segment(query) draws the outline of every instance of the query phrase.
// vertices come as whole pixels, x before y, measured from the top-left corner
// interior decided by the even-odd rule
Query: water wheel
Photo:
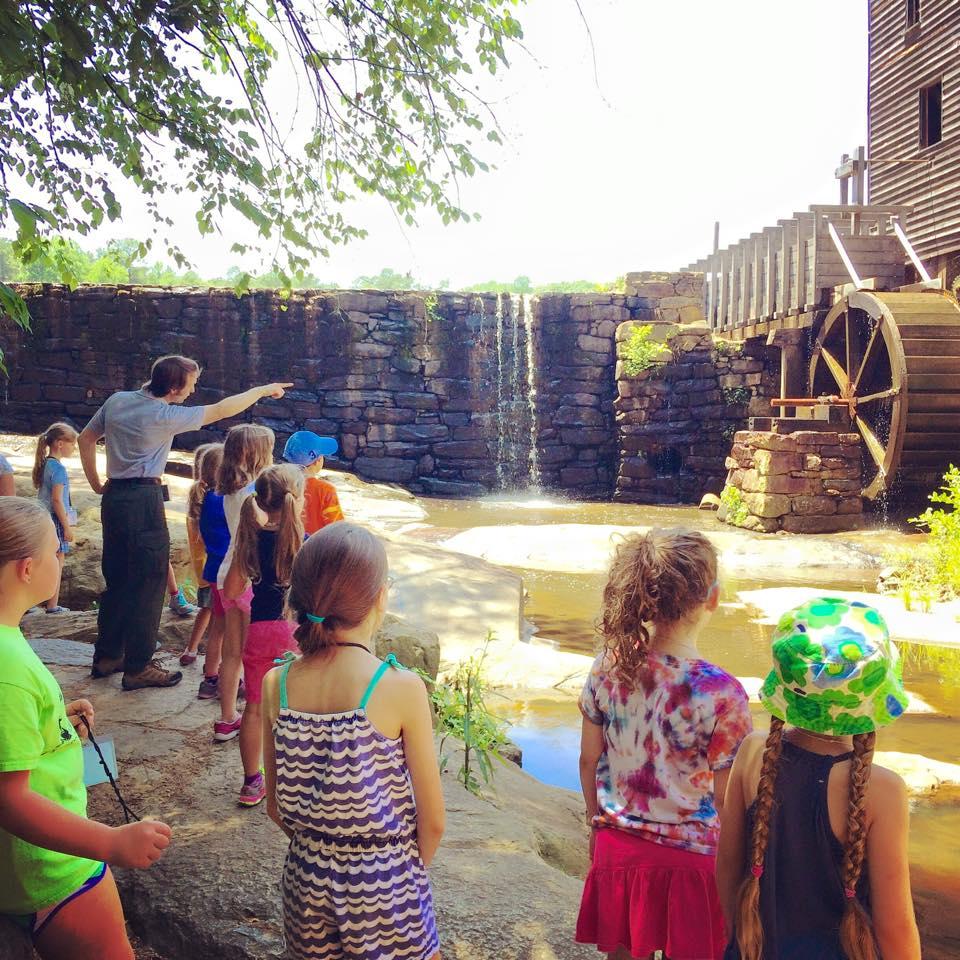
[[[863,496],[874,500],[896,485],[904,496],[920,499],[937,487],[950,463],[960,465],[960,306],[953,296],[940,292],[877,292],[860,290],[839,301],[827,315],[812,350],[809,379],[811,396],[836,395],[847,401],[852,427],[861,435],[863,456]]]

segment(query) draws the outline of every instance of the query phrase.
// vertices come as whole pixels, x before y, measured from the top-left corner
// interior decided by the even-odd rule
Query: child
[[[94,715],[90,701],[78,700],[65,705],[59,685],[28,644],[17,626],[26,610],[55,592],[60,574],[60,536],[41,503],[17,497],[0,497],[0,701],[4,705],[0,721],[0,912],[32,936],[37,953],[46,960],[133,960],[117,889],[109,866],[146,868],[160,857],[170,841],[171,829],[158,821],[144,821],[114,828],[87,819],[81,739],[85,734],[81,718],[92,724]]]
[[[78,433],[70,424],[58,422],[51,425],[38,439],[32,478],[40,500],[51,514],[60,543],[59,564],[62,571],[65,556],[70,550],[69,544],[74,540],[73,529],[77,521],[77,515],[71,503],[69,477],[60,460],[72,457],[76,449]],[[50,614],[69,612],[67,608],[59,605],[59,580],[55,594],[45,602],[46,612]]]
[[[215,699],[218,695],[218,683],[225,623],[224,612],[218,592],[215,587],[220,567],[229,547],[230,537],[223,505],[223,497],[215,491],[216,480],[223,457],[223,444],[209,444],[200,462],[200,479],[191,490],[187,521],[194,514],[206,556],[201,576],[208,585],[211,618],[202,678],[198,693],[198,699]],[[199,510],[195,503],[199,499]]]
[[[306,535],[311,535],[330,523],[345,519],[334,486],[319,476],[324,464],[324,456],[335,454],[339,446],[334,438],[321,436],[309,431],[297,431],[289,437],[284,448],[283,457],[286,462],[299,466],[306,475],[303,518]]]
[[[302,472],[292,465],[280,465],[265,469],[255,481],[255,495],[244,501],[236,537],[233,563],[226,579],[224,595],[234,599],[252,587],[253,594],[250,611],[250,623],[243,652],[243,668],[247,693],[240,729],[240,750],[244,771],[244,783],[237,801],[242,806],[256,806],[266,795],[262,772],[261,721],[261,688],[264,676],[288,651],[300,652],[293,635],[296,624],[285,618],[284,603],[294,559],[304,540],[302,519],[304,480]]]
[[[372,533],[352,523],[332,524],[308,539],[294,561],[287,606],[299,624],[295,636],[304,655],[267,674],[263,688],[263,738],[269,814],[290,839],[281,885],[286,945],[290,958],[321,956],[438,958],[438,940],[426,867],[431,863],[444,829],[444,809],[426,688],[418,676],[400,668],[392,654],[382,663],[373,652],[374,638],[385,614],[387,599],[387,559],[383,545]]]
[[[720,602],[716,552],[708,539],[698,532],[656,530],[626,538],[616,549],[603,595],[601,629],[605,648],[593,664],[579,702],[583,715],[580,775],[591,839],[592,866],[586,879],[576,931],[577,942],[592,943],[613,958],[648,957],[659,950],[672,960],[717,960],[726,942],[714,877],[720,810],[731,763],[742,739],[752,729],[747,696],[738,680],[699,656],[696,640]]]
[[[210,584],[203,576],[206,560],[206,554],[199,526],[200,515],[205,494],[215,481],[215,470],[208,472],[206,482],[202,475],[202,463],[206,454],[215,446],[222,450],[222,445],[209,443],[197,447],[194,454],[193,473],[193,483],[188,493],[186,523],[188,543],[193,572],[197,580],[197,613],[190,639],[186,648],[180,657],[180,665],[190,666],[197,660],[197,651],[211,620]]]
[[[746,740],[731,773],[723,814],[717,877],[721,900],[732,938],[724,960],[877,960],[920,960],[920,944],[911,898],[907,852],[908,806],[905,786],[899,775],[872,764],[876,730],[898,718],[907,706],[899,657],[880,613],[864,604],[835,598],[816,598],[784,614],[773,636],[774,667],[761,688],[760,700],[772,716],[768,736],[758,732]]]
[[[235,537],[243,502],[254,490],[253,484],[257,476],[272,463],[275,438],[271,429],[255,424],[242,424],[230,428],[224,443],[223,458],[217,474],[217,492],[223,496],[223,507],[230,539],[226,554],[217,572],[215,600],[224,612],[225,624],[219,682],[221,717],[214,725],[214,739],[220,742],[231,740],[239,734],[241,717],[236,708],[242,667],[242,652],[250,619],[251,589],[234,599],[224,596],[224,584],[232,562]]]

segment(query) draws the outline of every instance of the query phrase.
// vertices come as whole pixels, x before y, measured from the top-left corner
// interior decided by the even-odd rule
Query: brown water
[[[519,496],[469,501],[421,500],[431,526],[430,539],[440,539],[472,527],[508,524],[544,525],[564,523],[675,526],[717,529],[716,518],[689,507],[660,507],[568,502]],[[957,855],[960,832],[960,806],[923,804],[916,807],[911,824],[910,851],[914,888],[927,960],[956,960],[960,955],[960,865]],[[523,749],[523,768],[546,783],[579,791],[578,768],[580,718],[574,697],[552,696],[520,700],[497,694],[490,706],[511,723],[510,737]],[[524,614],[538,637],[566,650],[592,654],[597,640],[593,624],[598,615],[604,574],[575,574],[515,568],[523,577],[528,596]],[[960,763],[960,685],[911,660],[905,670],[906,687],[935,709],[931,714],[909,714],[879,734],[878,749],[920,754],[938,760]],[[759,677],[768,671],[771,626],[755,622],[755,612],[738,602],[736,591],[791,584],[791,578],[780,578],[774,583],[742,577],[724,581],[721,606],[701,636],[702,655],[740,677]],[[792,578],[793,584],[809,586],[814,575],[822,589],[873,590],[876,573],[852,570],[824,579],[808,571]],[[895,527],[855,535],[860,544],[895,546],[907,540]],[[757,707],[754,715],[757,726],[766,726],[767,716]]]

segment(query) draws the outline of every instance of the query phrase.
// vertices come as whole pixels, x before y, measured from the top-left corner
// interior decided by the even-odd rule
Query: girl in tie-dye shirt
[[[653,531],[627,538],[616,551],[604,593],[601,625],[605,647],[591,668],[579,702],[583,717],[581,779],[592,836],[592,866],[585,885],[577,928],[577,941],[594,944],[614,957],[646,957],[661,949],[672,960],[705,960],[723,955],[725,933],[714,878],[720,808],[729,770],[741,741],[752,729],[747,696],[736,678],[698,656],[697,637],[719,604],[716,551],[704,535],[686,531]]]

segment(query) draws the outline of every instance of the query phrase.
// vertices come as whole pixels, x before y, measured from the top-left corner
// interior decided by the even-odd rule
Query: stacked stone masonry
[[[820,533],[854,530],[860,528],[862,517],[860,436],[855,433],[799,430],[791,433],[741,431],[737,433],[727,464],[729,472],[720,510],[720,518],[738,526],[763,532]]]
[[[645,274],[628,274],[627,285],[638,296],[659,302],[647,339],[663,344],[663,352],[645,369],[631,375],[626,359],[631,339],[644,323],[630,320],[617,329],[617,399],[614,404],[620,445],[615,499],[648,503],[697,502],[704,493],[720,493],[726,474],[725,460],[735,432],[744,427],[750,415],[770,415],[769,398],[777,396],[779,388],[779,356],[757,340],[744,344],[715,339],[704,324],[701,310],[702,276],[691,274]]]
[[[370,479],[399,483],[418,493],[458,496],[535,485],[588,498],[610,497],[617,471],[614,414],[614,334],[621,321],[655,319],[659,305],[657,298],[609,294],[555,295],[537,299],[494,295],[360,291],[302,291],[285,300],[272,290],[237,295],[225,289],[181,289],[117,286],[83,286],[73,291],[58,285],[22,285],[34,324],[29,336],[0,320],[0,341],[10,373],[0,405],[0,423],[5,429],[35,432],[62,418],[81,426],[112,391],[140,386],[154,357],[175,352],[195,357],[205,368],[196,400],[204,404],[263,381],[293,381],[294,386],[281,401],[263,401],[243,419],[257,419],[276,430],[279,445],[295,429],[309,429],[338,438],[340,465]],[[223,435],[223,425],[179,438],[185,448]]]

